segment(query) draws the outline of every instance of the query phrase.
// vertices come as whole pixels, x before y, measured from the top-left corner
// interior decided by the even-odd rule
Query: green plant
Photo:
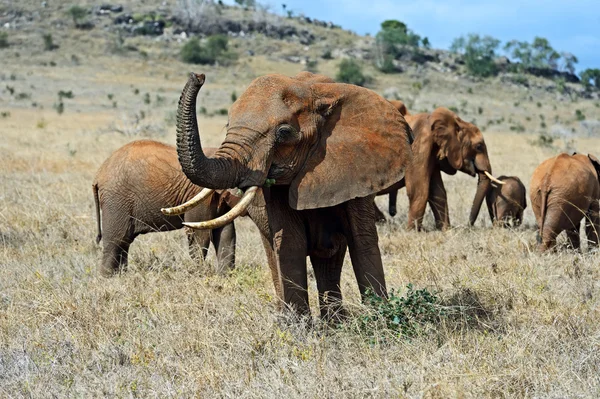
[[[541,133],[535,140],[531,141],[530,142],[531,145],[536,146],[547,148],[553,147],[554,139],[551,135],[545,133]]]
[[[40,129],[44,129],[47,125],[48,124],[46,120],[42,118],[43,119],[38,120],[36,124],[36,127]]]
[[[231,101],[234,102],[237,100],[237,95],[235,91],[234,90],[231,94]]]
[[[338,67],[338,71],[336,75],[336,81],[343,83],[348,83],[356,85],[363,86],[367,83],[368,79],[363,73],[361,65],[352,59],[345,59],[340,62]]]
[[[228,115],[228,110],[226,108],[222,108],[220,109],[215,112],[219,115]]]
[[[54,108],[60,116],[64,111],[64,104],[62,100],[58,101],[60,102],[54,104]]]
[[[151,103],[150,93],[149,95],[149,93],[145,93],[143,98],[143,102],[148,105]]]
[[[48,33],[49,34],[42,34],[42,36],[44,43],[44,49],[47,51],[52,51],[60,47],[54,43],[52,35]]]
[[[0,49],[9,47],[8,38],[8,33],[6,32],[0,32]]]
[[[455,113],[459,113],[459,109],[455,106],[451,106],[447,108],[449,109],[449,110]]]
[[[576,108],[575,113],[576,120],[580,121],[585,120],[586,117],[585,116],[581,110],[577,109]]]
[[[519,132],[523,132],[525,131],[525,127],[522,124],[518,123],[515,125],[513,125],[508,128],[512,131]]]
[[[70,99],[74,98],[74,96],[71,90],[67,91],[60,90],[58,93],[58,98],[61,99],[66,98]]]
[[[207,108],[203,106],[199,108],[198,113],[203,114],[201,115],[206,115],[207,113]]]
[[[81,20],[85,17],[87,13],[86,9],[82,7],[77,5],[73,5],[67,10],[67,14],[72,18],[75,25],[77,26]]]
[[[31,94],[23,92],[19,93],[14,97],[18,100],[24,100],[29,99],[31,98]]]
[[[110,94],[107,94],[107,98],[110,100],[113,100],[114,95],[112,93],[108,93]]]
[[[494,60],[496,56],[495,52],[501,41],[490,36],[484,36],[482,37],[477,34],[470,34],[466,37],[462,36],[454,40],[450,48],[452,52],[463,54],[467,71],[470,75],[481,77],[487,77],[496,75],[498,71]]]
[[[545,122],[543,120],[540,124],[540,127],[543,129],[545,129],[547,126]]]
[[[209,37],[204,45],[201,45],[199,38],[191,38],[182,48],[180,54],[182,61],[194,64],[213,64],[217,63],[226,64],[236,59],[236,54],[228,50],[228,37],[224,35],[214,35]]]
[[[321,57],[326,60],[330,60],[334,58],[333,57],[331,50],[327,49],[322,55]]]
[[[537,102],[537,107],[539,108],[543,107],[542,106],[541,102]]]
[[[468,95],[469,94],[473,94],[473,91],[471,87],[470,86],[467,90]]]
[[[5,118],[6,118],[10,117],[11,113],[8,111],[4,111],[0,112],[0,117]]]
[[[366,314],[359,316],[358,325],[359,330],[369,336],[376,336],[376,331],[382,328],[388,329],[391,333],[398,336],[413,337],[422,333],[433,324],[439,322],[446,313],[440,305],[440,301],[437,294],[426,289],[415,290],[412,284],[407,284],[405,296],[401,296],[399,292],[392,289],[389,293],[389,297],[384,299],[376,295],[370,290],[365,294],[364,303],[367,309]]]
[[[587,87],[595,87],[596,89],[600,89],[600,69],[590,69],[588,68],[581,73],[581,82]]]
[[[483,112],[483,108],[482,107],[478,107],[478,114],[480,114],[480,116]]]

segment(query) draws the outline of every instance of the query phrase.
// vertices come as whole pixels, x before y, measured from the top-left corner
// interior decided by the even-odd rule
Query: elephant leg
[[[538,246],[538,250],[543,251],[554,248],[556,244],[556,238],[561,231],[561,230],[554,226],[558,226],[561,220],[562,210],[558,209],[559,215],[553,210],[547,210],[545,217],[544,223],[543,230],[539,232]]]
[[[304,224],[298,212],[290,208],[288,204],[287,188],[272,187],[267,211],[272,236],[271,240],[279,276],[282,296],[285,304],[293,309],[300,316],[310,316],[308,292],[307,261],[306,263],[308,244]],[[374,199],[370,198],[370,215],[374,218],[372,204]],[[371,219],[374,226],[374,219]]]
[[[342,304],[342,296],[340,286],[341,273],[347,246],[345,242],[344,244],[331,258],[324,258],[312,255],[310,258],[315,274],[319,296],[319,301],[321,318],[328,320],[342,319],[344,315]]]
[[[374,220],[374,212],[371,203],[373,197],[369,197],[359,198],[349,201],[346,208],[348,225],[349,230],[347,234],[348,243],[351,260],[361,295],[364,298],[367,289],[372,289],[375,294],[381,297],[387,297],[387,292],[383,267],[380,253],[378,245],[378,236],[376,226]]]
[[[117,273],[122,270],[126,270],[128,262],[128,251],[133,238],[125,237],[123,239],[116,241],[112,240],[105,235],[104,240],[102,259],[100,270],[101,275],[105,277],[109,277]]]
[[[375,202],[373,202],[374,209],[375,213],[375,218],[376,222],[385,222],[386,219],[384,214],[383,213],[377,206]]]
[[[236,233],[234,223],[232,223],[212,231],[212,241],[217,254],[217,273],[222,274],[228,270],[232,270],[235,266],[235,257]]]
[[[186,227],[185,230],[187,237],[190,256],[201,264],[203,264],[203,262],[206,258],[211,239],[211,230],[199,230],[191,229]]]
[[[450,226],[448,207],[447,196],[445,188],[442,179],[440,170],[434,170],[430,181],[430,185],[428,201],[433,213],[437,229],[442,230],[447,230]]]
[[[394,190],[389,193],[389,202],[388,209],[390,216],[394,217],[397,213],[397,209],[396,207],[397,203],[397,200],[398,190]]]
[[[575,250],[579,250],[580,248],[580,243],[579,226],[573,228],[566,231],[568,241],[571,248]]]
[[[588,241],[588,247],[598,247],[599,242],[600,228],[600,206],[597,200],[594,200],[590,206],[586,215],[586,234]]]

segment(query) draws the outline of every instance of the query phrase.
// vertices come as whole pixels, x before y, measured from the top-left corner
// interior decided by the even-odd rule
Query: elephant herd
[[[115,151],[100,167],[93,185],[98,225],[97,243],[103,238],[102,274],[108,276],[126,267],[129,246],[138,234],[186,228],[191,257],[205,258],[210,241],[215,248],[219,273],[235,265],[235,218],[248,215],[260,231],[276,292],[283,305],[302,315],[309,314],[307,260],[309,256],[317,284],[321,316],[327,318],[342,315],[340,279],[344,257],[348,251],[362,297],[370,290],[382,297],[387,297],[384,270],[379,250],[376,222],[385,218],[373,202],[376,195],[389,194],[389,214],[395,216],[398,189],[406,187],[409,200],[408,228],[419,230],[428,202],[438,229],[450,228],[447,198],[440,172],[452,175],[460,171],[479,178],[469,220],[472,226],[485,199],[493,223],[520,225],[526,204],[524,184],[515,176],[494,178],[484,138],[478,128],[444,107],[429,113],[409,114],[402,101],[387,101],[373,91],[358,86],[337,83],[325,76],[304,72],[292,77],[274,74],[256,78],[230,109],[225,140],[218,149],[202,149],[196,116],[196,98],[206,78],[201,74],[191,74],[180,98],[177,111],[177,148],[149,140],[134,141]],[[557,234],[566,229],[572,247],[579,248],[578,223],[586,216],[589,243],[598,244],[599,162],[592,156],[562,154],[541,164],[531,182],[531,202],[540,229],[541,249],[553,247]]]

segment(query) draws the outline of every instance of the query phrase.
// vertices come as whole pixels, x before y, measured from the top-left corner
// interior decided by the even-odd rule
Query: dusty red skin
[[[224,213],[234,206],[238,198],[226,191],[213,194],[200,205],[183,215],[167,217],[160,212],[161,207],[170,206],[187,201],[199,192],[201,188],[191,183],[184,174],[178,161],[176,150],[173,146],[150,140],[142,140],[132,142],[116,150],[102,165],[97,172],[93,186],[95,196],[98,228],[97,242],[103,241],[103,253],[100,268],[102,274],[108,276],[127,266],[127,252],[130,245],[138,235],[158,231],[168,231],[183,228],[182,221],[199,221],[214,218]],[[224,271],[234,266],[235,248],[235,230],[232,224],[212,232],[208,231],[191,232],[188,236],[191,254],[204,257],[211,240],[217,250],[219,269]],[[207,152],[214,153],[215,149],[208,149]]]
[[[566,230],[571,247],[576,249],[580,248],[579,227],[580,222],[585,216],[586,226],[586,234],[590,245],[597,246],[600,226],[599,210],[600,186],[598,175],[600,164],[597,158],[592,155],[575,154],[570,155],[564,153],[540,163],[533,173],[530,184],[530,199],[539,229],[539,243],[538,250],[544,251],[555,247],[557,235]]]
[[[491,187],[490,182],[484,172],[492,173],[486,146],[481,133],[476,126],[462,120],[454,113],[446,108],[438,108],[431,113],[411,114],[406,111],[404,104],[400,101],[389,101],[401,112],[406,112],[405,118],[411,127],[414,138],[412,146],[413,160],[407,170],[405,179],[378,193],[380,195],[389,193],[389,212],[393,217],[396,213],[397,190],[405,186],[410,200],[407,229],[420,229],[427,204],[432,208],[437,228],[444,230],[450,227],[447,198],[441,175],[442,171],[448,174],[454,174],[459,170],[470,175],[479,177],[478,188],[471,211],[470,221],[472,225],[476,219],[483,201]],[[379,219],[383,218],[383,214],[379,213]]]
[[[317,279],[322,315],[338,312],[341,298],[339,282],[344,255],[348,247],[361,294],[371,287],[380,296],[386,296],[385,279],[378,246],[372,202],[375,193],[402,179],[411,156],[408,134],[410,130],[402,116],[391,104],[371,90],[352,85],[334,83],[330,78],[305,72],[293,78],[274,74],[255,79],[230,109],[226,139],[211,159],[202,153],[195,114],[195,100],[202,83],[197,75],[192,75],[182,93],[178,111],[178,155],[184,171],[193,182],[204,187],[215,188],[262,186],[267,179],[275,179],[275,185],[262,191],[269,224],[263,231],[264,241],[273,254],[270,265],[276,290],[283,302],[302,314],[309,314],[307,287],[306,257],[310,256]]]
[[[490,217],[493,224],[508,227],[512,224],[514,227],[518,227],[522,222],[523,218],[523,213],[527,206],[526,201],[526,188],[519,178],[515,176],[501,176],[497,179],[506,183],[503,185],[492,184],[492,188],[488,194],[488,203],[492,204],[490,211]]]

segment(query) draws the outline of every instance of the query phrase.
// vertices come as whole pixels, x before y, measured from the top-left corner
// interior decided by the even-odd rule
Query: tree
[[[581,74],[581,80],[583,84],[589,87],[593,86],[594,87],[598,89],[600,89],[600,69],[585,69]]]
[[[422,42],[424,47],[429,45],[429,40],[426,38],[421,41],[421,37],[410,30],[404,23],[397,20],[386,20],[381,23],[381,29],[377,34],[375,38],[376,48],[376,59],[375,64],[380,70],[386,73],[394,72],[395,68],[392,61],[407,53],[415,53]]]
[[[561,69],[573,73],[574,71],[574,66],[578,61],[576,57],[569,53],[564,53],[560,54],[552,47],[547,39],[540,37],[535,37],[531,44],[527,42],[514,40],[507,42],[504,49],[513,60],[520,63],[520,69],[525,70],[529,68],[537,68],[559,70],[559,59],[563,60]]]
[[[463,54],[468,73],[474,76],[485,77],[494,76],[497,72],[497,67],[494,61],[496,57],[496,51],[501,41],[490,36],[485,36],[481,37],[477,34],[470,34],[466,37],[460,37],[454,40],[450,48],[452,52]]]

